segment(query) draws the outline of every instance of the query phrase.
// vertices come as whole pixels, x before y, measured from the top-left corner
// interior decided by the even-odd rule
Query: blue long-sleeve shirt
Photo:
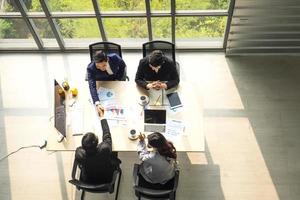
[[[123,61],[121,57],[116,54],[109,54],[108,57],[108,62],[113,73],[114,74],[110,75],[105,71],[102,71],[96,68],[96,66],[94,61],[89,64],[87,68],[87,75],[90,92],[94,103],[99,100],[98,93],[97,95],[96,81],[106,81],[123,80],[124,75],[126,66],[125,62]]]

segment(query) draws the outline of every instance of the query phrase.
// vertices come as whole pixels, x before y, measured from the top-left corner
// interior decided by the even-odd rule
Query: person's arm
[[[168,63],[169,67],[170,71],[169,69],[170,76],[170,80],[168,80],[166,84],[167,86],[166,90],[167,89],[169,89],[177,86],[179,83],[180,82],[178,73],[176,67],[176,63],[172,61],[173,62],[170,62]]]
[[[100,104],[99,98],[97,92],[96,83],[95,76],[90,68],[87,69],[88,81],[89,87],[91,96],[94,104],[97,102],[99,102]]]
[[[140,160],[143,161],[150,159],[152,157],[150,152],[147,150],[146,145],[144,140],[140,140],[138,143],[137,148],[137,150],[139,157]]]
[[[116,74],[116,79],[121,81],[124,76],[126,65],[122,58],[117,55],[116,56],[118,60],[119,69],[117,73]]]
[[[146,81],[144,75],[144,68],[145,62],[143,62],[145,58],[143,59],[141,59],[139,63],[138,70],[137,69],[135,80],[136,84],[143,88],[148,89],[147,86],[148,83]]]
[[[101,118],[101,123],[103,134],[102,140],[103,142],[108,144],[110,147],[111,150],[112,148],[112,140],[110,131],[109,126],[107,122],[107,120],[102,117],[101,116],[102,120]]]

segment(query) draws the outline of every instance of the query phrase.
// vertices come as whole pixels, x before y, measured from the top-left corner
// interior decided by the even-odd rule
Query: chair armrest
[[[179,79],[180,77],[180,66],[178,62],[176,60],[175,64],[178,75]]]
[[[134,184],[133,182],[134,186],[138,186],[138,180],[139,182],[138,178],[139,180],[138,176],[139,170],[140,165],[135,163],[134,165],[133,174],[133,178]]]
[[[119,175],[119,170],[118,169],[114,171],[113,174],[112,179],[110,183],[110,185],[113,185],[115,183],[118,173]]]
[[[74,159],[73,167],[71,176],[73,180],[77,179],[75,178],[76,174],[76,171],[79,163],[78,163],[76,159]]]
[[[175,171],[174,182],[174,186],[172,190],[174,193],[177,189],[177,188],[179,180],[179,171],[177,168]]]

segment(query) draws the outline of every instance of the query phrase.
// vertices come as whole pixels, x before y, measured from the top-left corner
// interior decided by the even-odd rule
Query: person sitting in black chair
[[[161,133],[155,132],[148,136],[148,147],[153,149],[153,151],[149,152],[146,147],[144,139],[144,135],[139,137],[140,140],[138,144],[138,151],[139,157],[142,162],[139,171],[139,184],[146,188],[157,189],[169,189],[173,187],[174,183],[172,180],[175,174],[176,166],[176,160],[177,156],[176,152],[176,148],[174,147],[172,142],[166,140],[166,139]]]
[[[138,85],[146,89],[150,89],[153,88],[158,90],[163,89],[169,89],[174,87],[178,85],[180,80],[179,81],[179,76],[177,71],[175,62],[170,59],[164,55],[162,51],[158,50],[154,50],[151,54],[147,56],[140,60],[138,68],[136,75],[135,80],[137,84]]]
[[[97,92],[96,83],[96,81],[113,81],[118,80],[120,81],[125,80],[126,75],[125,72],[126,65],[122,58],[116,54],[114,53],[106,55],[103,51],[97,51],[94,56],[92,62],[88,65],[87,70],[87,78],[89,85],[89,87],[93,102],[95,105],[98,113],[100,116],[100,112],[104,112],[104,108],[101,106]]]
[[[112,180],[113,174],[116,168],[119,168],[119,164],[122,162],[112,153],[112,141],[109,127],[106,119],[103,119],[103,113],[100,117],[101,119],[102,130],[103,130],[102,142],[98,145],[98,138],[95,134],[90,132],[85,134],[82,139],[82,146],[77,148],[75,154],[75,159],[79,164],[81,171],[81,180],[87,183],[98,184],[102,184],[110,182]]]

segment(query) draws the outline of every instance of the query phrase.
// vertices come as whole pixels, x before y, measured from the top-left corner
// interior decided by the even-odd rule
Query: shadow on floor
[[[299,159],[300,147],[300,136],[299,132],[300,128],[300,59],[296,57],[283,57],[267,56],[255,57],[250,56],[246,57],[228,57],[227,62],[231,73],[244,107],[244,111],[250,122],[256,139],[280,200],[295,200],[300,198],[300,163]]]

